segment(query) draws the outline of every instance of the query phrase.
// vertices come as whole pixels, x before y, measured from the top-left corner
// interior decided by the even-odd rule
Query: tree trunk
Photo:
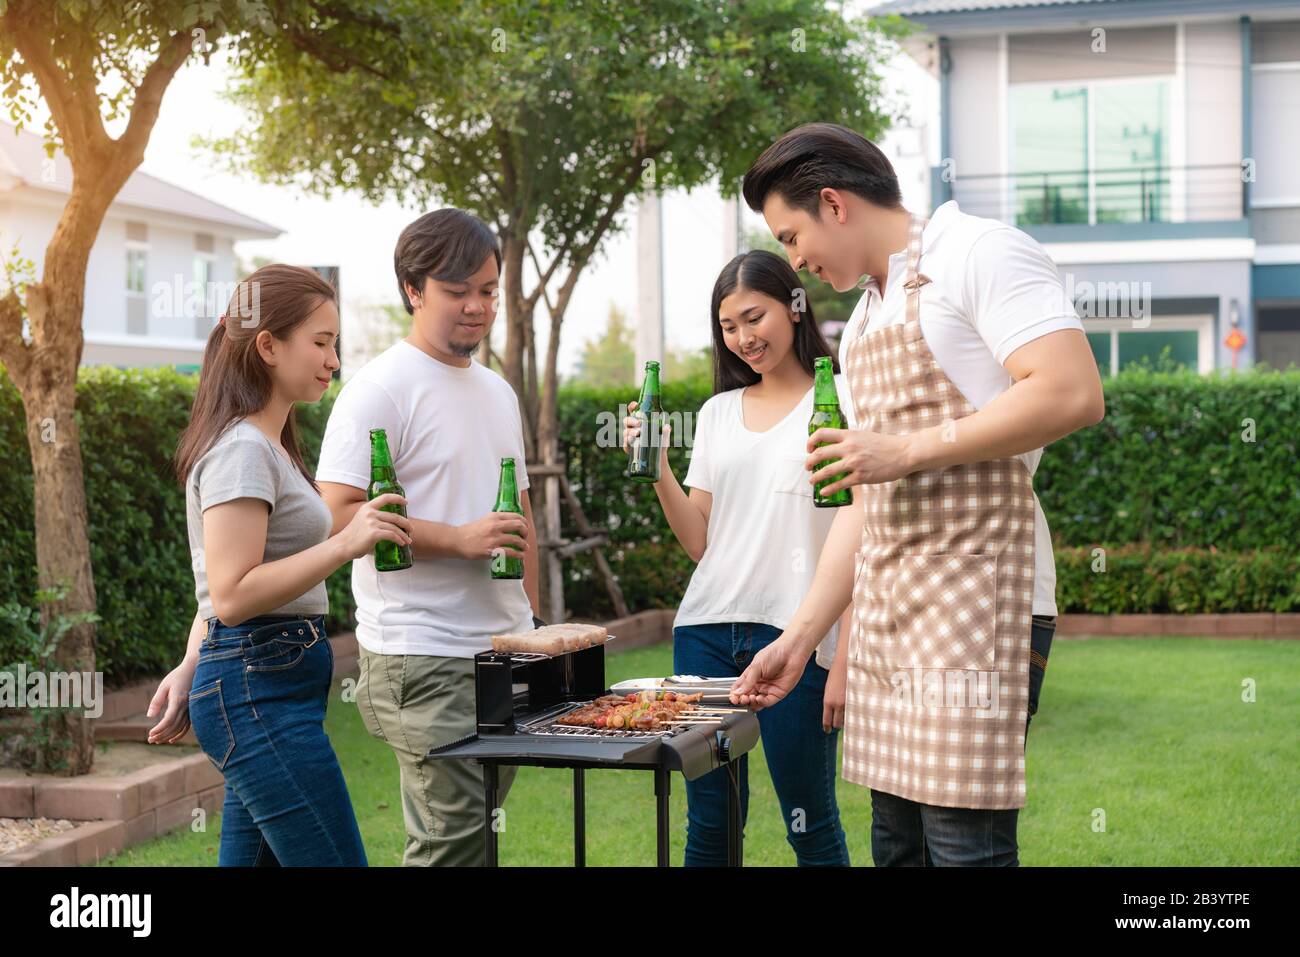
[[[529,460],[536,461],[535,422],[531,414],[525,372],[525,354],[527,338],[527,328],[532,323],[532,311],[523,291],[522,265],[526,244],[507,231],[502,236],[507,335],[502,361],[504,376],[515,392],[520,404],[523,425],[525,453]]]
[[[38,588],[67,588],[63,597],[42,607],[42,625],[48,629],[58,616],[94,612],[96,605],[87,528],[87,508],[78,424],[75,416],[76,374],[84,345],[81,326],[86,264],[97,226],[85,238],[85,225],[62,220],[47,251],[43,282],[27,286],[27,313],[34,340],[29,346],[12,333],[14,317],[21,327],[21,316],[14,300],[6,320],[0,352],[23,399],[32,472]],[[56,714],[47,727],[51,733],[38,760],[43,768],[86,774],[93,765],[93,729],[81,711],[67,710]],[[83,622],[65,633],[56,651],[55,663],[61,671],[91,673],[95,671],[95,625]]]
[[[47,627],[55,616],[95,611],[96,603],[87,526],[87,508],[79,434],[75,413],[75,378],[81,350],[78,335],[78,348],[70,363],[59,360],[47,374],[37,375],[37,387],[24,393],[29,448],[32,460],[38,582],[43,589],[67,584],[68,590],[62,599],[44,607],[42,621]],[[47,727],[51,731],[43,764],[50,769],[65,769],[73,775],[89,773],[93,764],[93,730],[91,722],[79,709],[61,711]],[[59,670],[92,674],[96,669],[95,626],[85,622],[70,629],[61,640],[55,657]],[[55,306],[57,310],[71,310],[79,326],[80,304]]]

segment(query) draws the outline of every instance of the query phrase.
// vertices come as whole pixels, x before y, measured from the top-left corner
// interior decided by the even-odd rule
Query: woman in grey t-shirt
[[[174,743],[192,726],[201,747],[226,778],[219,862],[222,866],[365,865],[366,858],[342,772],[323,728],[334,657],[324,634],[325,579],[340,566],[371,551],[380,539],[410,545],[409,520],[380,508],[405,501],[389,494],[360,505],[346,526],[331,535],[332,518],[299,451],[293,414],[294,403],[319,401],[339,364],[335,349],[339,327],[335,289],[313,271],[283,264],[260,268],[239,284],[225,314],[209,336],[188,428],[181,435],[175,465],[186,490],[187,516],[198,608],[184,659],[160,684],[147,714],[163,716],[148,736],[151,743]]]

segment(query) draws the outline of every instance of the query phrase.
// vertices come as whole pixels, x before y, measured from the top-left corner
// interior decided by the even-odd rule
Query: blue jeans
[[[790,694],[774,706],[758,712],[763,749],[783,815],[788,839],[800,866],[848,866],[849,858],[835,795],[838,730],[827,734],[822,730],[823,696],[828,674],[811,657],[802,677]],[[780,635],[781,629],[760,623],[721,623],[674,627],[674,672],[705,677],[737,677],[757,653]],[[687,783],[688,831],[685,855],[685,866],[726,866],[726,813],[729,778],[723,767]],[[737,768],[743,821],[747,818],[749,794],[746,757],[740,757]]]
[[[226,784],[219,852],[219,866],[365,866],[367,862],[354,812],[340,767],[323,727],[333,668],[333,653],[324,631],[323,617],[259,616],[232,627],[209,618],[189,698],[190,720],[201,748],[224,775]]]
[[[1017,826],[1019,809],[998,810],[931,806],[872,789],[872,853],[875,866],[1018,866]],[[1055,618],[1032,616],[1028,709],[1026,739],[1031,718],[1037,711],[1044,674],[1055,628]]]

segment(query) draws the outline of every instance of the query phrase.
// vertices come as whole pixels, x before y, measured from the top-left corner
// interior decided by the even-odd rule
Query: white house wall
[[[1185,47],[1186,161],[1189,166],[1207,165],[1236,167],[1242,158],[1241,45],[1240,25],[1235,21],[1222,22],[1190,22],[1184,25]],[[1197,176],[1191,180],[1187,196],[1187,219],[1193,221],[1237,219],[1241,214],[1240,176],[1216,173],[1210,176]]]
[[[950,43],[949,106],[950,154],[956,165],[955,199],[961,204],[962,177],[1005,173],[1001,138],[1004,127],[999,94],[1000,70],[999,39],[994,36],[954,40]],[[975,187],[981,190],[991,189],[991,183],[986,181]]]
[[[87,345],[82,362],[144,365],[198,362],[205,340],[198,336],[192,307],[197,232],[213,235],[212,282],[227,287],[237,276],[233,236],[212,233],[212,226],[160,222],[147,214],[113,209],[106,217],[88,259],[83,327]],[[6,256],[16,240],[21,257],[34,261],[38,278],[41,273],[45,248],[55,228],[62,205],[39,198],[34,202],[15,195],[0,205],[0,248]],[[145,223],[147,230],[145,292],[147,319],[147,336],[127,333],[127,222]],[[176,313],[175,302],[178,287],[183,312]],[[214,297],[218,308],[225,307],[224,296]],[[132,359],[132,349],[145,349]]]

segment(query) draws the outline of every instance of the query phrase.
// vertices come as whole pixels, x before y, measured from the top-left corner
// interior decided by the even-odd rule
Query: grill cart
[[[603,643],[560,654],[482,652],[475,656],[477,733],[431,750],[431,759],[470,758],[484,767],[486,865],[498,865],[498,836],[493,827],[495,809],[499,807],[499,768],[505,764],[573,769],[575,866],[585,866],[585,770],[596,768],[635,769],[653,771],[657,810],[657,865],[668,866],[670,773],[676,771],[690,781],[723,766],[730,777],[728,808],[728,865],[741,866],[743,836],[735,760],[753,748],[760,737],[757,717],[748,709],[700,704],[678,714],[676,720],[648,729],[609,729],[564,723],[560,720],[606,694]]]

